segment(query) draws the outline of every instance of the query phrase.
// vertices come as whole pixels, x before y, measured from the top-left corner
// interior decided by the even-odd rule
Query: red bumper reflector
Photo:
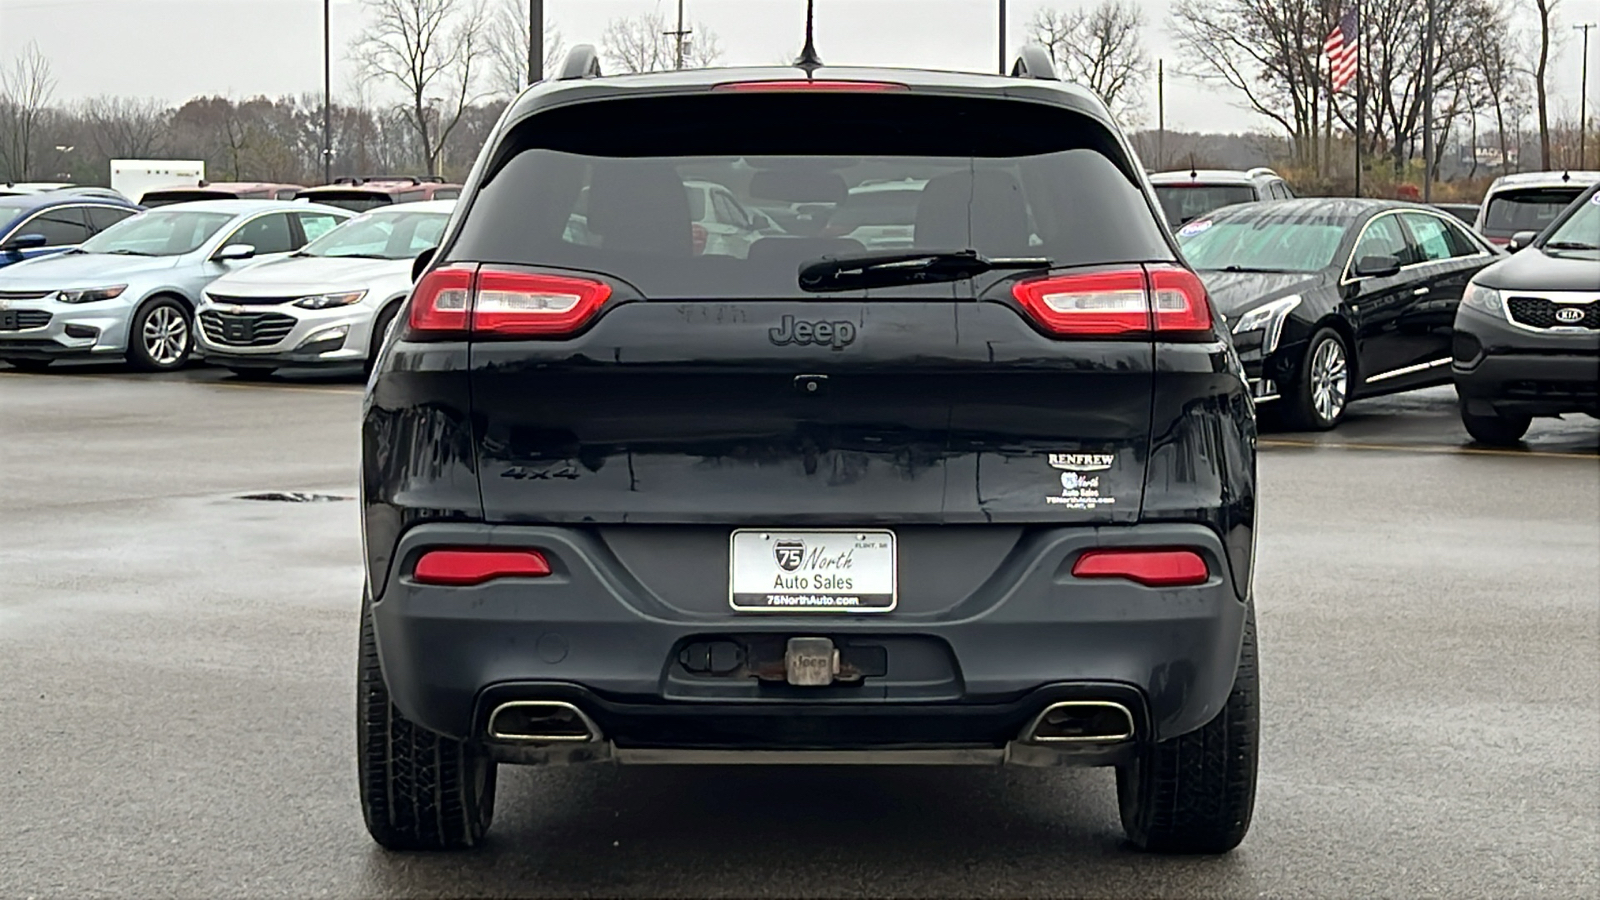
[[[1209,572],[1205,561],[1198,553],[1188,550],[1107,549],[1086,551],[1073,564],[1072,575],[1081,578],[1125,578],[1151,587],[1184,586],[1202,584],[1209,578]]]
[[[422,584],[457,586],[474,585],[502,577],[543,577],[551,574],[549,563],[541,553],[531,550],[457,550],[429,550],[419,560],[414,571],[413,579]]]

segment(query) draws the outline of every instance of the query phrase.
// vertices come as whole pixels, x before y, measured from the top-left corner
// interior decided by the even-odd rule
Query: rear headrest
[[[686,257],[692,255],[692,237],[687,193],[682,181],[668,164],[624,160],[597,162],[594,167],[588,201],[587,228],[600,237],[605,250]]]
[[[917,212],[914,235],[915,245],[921,249],[958,249],[972,247],[989,256],[1022,256],[1027,254],[1029,231],[1026,208],[1019,182],[1008,173],[981,170],[976,172],[958,172],[932,179],[923,189]]]

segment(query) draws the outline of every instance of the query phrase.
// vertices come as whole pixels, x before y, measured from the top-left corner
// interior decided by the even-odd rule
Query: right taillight
[[[1031,318],[1054,337],[1115,336],[1155,332],[1163,336],[1211,334],[1211,316],[1204,286],[1192,272],[1171,265],[1064,274],[1014,283],[1012,294]]]
[[[486,337],[558,337],[577,331],[594,317],[611,293],[610,285],[596,280],[484,266],[451,265],[435,269],[424,276],[414,289],[407,318],[409,336],[424,339],[469,334]]]
[[[1119,548],[1115,549],[1097,549],[1086,551],[1073,563],[1072,574],[1078,578],[1120,578],[1153,587],[1193,586],[1205,583],[1209,578],[1208,566],[1201,555],[1191,550],[1174,549]]]

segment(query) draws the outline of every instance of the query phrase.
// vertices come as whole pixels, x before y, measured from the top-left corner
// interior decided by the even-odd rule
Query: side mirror
[[[1517,252],[1531,245],[1537,237],[1537,232],[1531,231],[1522,231],[1514,234],[1510,239],[1508,246],[1508,250],[1513,253]]]
[[[1398,274],[1401,268],[1399,260],[1393,256],[1385,255],[1370,255],[1359,258],[1355,267],[1355,274],[1360,277],[1388,277]]]
[[[252,259],[256,254],[256,249],[253,245],[245,244],[231,244],[218,251],[213,258],[218,261],[235,261]]]
[[[422,251],[414,261],[411,272],[411,278],[414,285],[419,280],[422,274],[432,262],[437,252],[438,247],[431,247]]]
[[[18,251],[45,247],[48,239],[44,234],[29,233],[17,236],[6,242],[0,250],[9,251]]]

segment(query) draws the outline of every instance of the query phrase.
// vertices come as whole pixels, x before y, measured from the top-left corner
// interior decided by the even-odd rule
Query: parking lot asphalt
[[[149,378],[96,367],[35,376],[0,369],[0,897],[855,896],[1596,897],[1600,887],[1600,495],[1600,422],[1537,420],[1523,451],[1470,447],[1447,388],[1356,404],[1346,425],[1328,435],[1264,435],[1258,598],[1263,679],[1263,758],[1255,826],[1239,851],[1221,859],[1141,855],[1122,842],[1109,770],[505,768],[489,846],[460,856],[387,854],[361,828],[354,773],[354,689],[360,546],[355,503],[242,500],[259,491],[354,496],[361,385],[351,377],[294,378],[253,386],[208,368]]]

